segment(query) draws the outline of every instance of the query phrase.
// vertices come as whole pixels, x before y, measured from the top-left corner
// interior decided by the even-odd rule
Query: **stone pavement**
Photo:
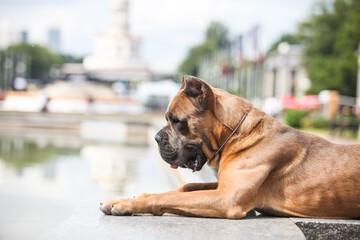
[[[152,239],[156,240],[183,239],[204,239],[208,240],[217,239],[281,239],[305,239],[303,234],[289,218],[279,218],[258,216],[248,217],[242,220],[234,220],[203,218],[183,217],[174,215],[156,216],[149,215],[137,216],[108,216],[103,214],[98,208],[100,201],[92,199],[82,201],[71,218],[58,227],[48,232],[37,238],[38,240],[75,239]]]
[[[216,219],[206,218],[184,217],[174,215],[154,216],[150,215],[132,216],[108,216],[103,214],[98,208],[100,200],[94,197],[90,197],[80,202],[73,215],[65,222],[56,228],[36,238],[38,240],[77,239],[142,239],[167,240],[190,239],[195,240],[200,239],[213,240],[240,239],[249,239],[253,240],[260,239],[332,239],[360,239],[360,220],[329,220],[313,219],[272,217],[260,215],[250,215],[243,219],[239,220]],[[304,231],[305,235],[303,233],[298,227]]]

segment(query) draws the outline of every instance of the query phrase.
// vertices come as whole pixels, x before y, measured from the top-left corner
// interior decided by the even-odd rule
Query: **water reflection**
[[[158,183],[162,182],[151,158],[149,147],[142,141],[140,145],[107,141],[87,140],[76,134],[52,133],[48,131],[44,134],[24,132],[1,131],[0,136],[0,213],[0,239],[27,239],[42,233],[66,220],[72,213],[78,201],[84,196],[103,196],[107,198],[113,196],[136,194],[140,193],[146,189],[150,191],[163,191],[169,189]],[[147,171],[155,173],[155,177],[148,174]],[[16,208],[9,208],[9,206],[16,206]]]
[[[128,146],[89,145],[83,147],[81,151],[81,156],[90,162],[90,171],[92,179],[100,184],[104,192],[108,195],[123,195],[126,181],[130,181],[137,177],[136,160],[144,155],[144,151],[141,151],[140,147]]]
[[[52,144],[50,144],[48,140],[44,138],[34,139],[26,139],[20,136],[0,136],[0,153],[1,161],[6,164],[10,168],[17,169],[20,174],[24,168],[31,166],[35,164],[44,164],[49,161],[50,161],[55,157],[61,155],[67,155],[78,154],[78,150],[73,148],[57,146],[57,147]]]

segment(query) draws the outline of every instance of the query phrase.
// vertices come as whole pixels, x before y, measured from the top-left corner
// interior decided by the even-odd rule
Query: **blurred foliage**
[[[206,32],[206,37],[204,42],[198,45],[191,48],[188,53],[186,57],[180,65],[178,69],[178,72],[191,75],[196,76],[198,72],[197,66],[203,58],[207,56],[221,48],[227,46],[229,42],[228,35],[228,31],[227,27],[222,24],[218,22],[211,22]]]
[[[280,43],[285,42],[286,42],[291,45],[296,44],[300,44],[300,40],[298,35],[294,34],[283,34],[278,40],[273,43],[269,49],[268,48],[267,54],[276,50],[277,50],[278,47]]]
[[[61,62],[64,63],[82,63],[83,61],[83,57],[77,57],[67,54],[62,54],[60,56],[61,58]]]
[[[226,47],[229,43],[228,34],[228,30],[226,26],[219,22],[211,22],[207,30],[206,31],[206,38],[205,42],[209,44],[214,46],[217,49],[224,47]]]
[[[310,112],[302,110],[290,110],[290,109],[285,111],[286,113],[286,124],[294,128],[315,129],[327,129],[329,128],[330,120],[325,118],[320,115],[316,114],[311,114],[315,112]]]
[[[313,12],[309,19],[301,24],[299,28],[299,34],[300,40],[304,48],[304,63],[312,83],[308,93],[317,94],[322,90],[328,89],[331,90],[337,90],[343,95],[356,96],[357,68],[357,50],[360,39],[360,0],[321,0],[314,5]]]
[[[49,79],[50,71],[53,66],[59,65],[65,63],[82,63],[83,59],[82,57],[75,57],[71,55],[65,54],[58,54],[53,52],[44,46],[33,44],[19,43],[21,44],[12,45],[5,49],[0,52],[3,56],[11,56],[20,53],[25,54],[30,62],[30,74],[29,78],[45,80]]]
[[[197,76],[198,70],[197,68],[200,61],[210,53],[214,52],[214,50],[215,50],[211,44],[207,43],[203,43],[203,44],[193,47],[190,49],[186,58],[181,64],[178,69],[179,72],[190,75]]]
[[[314,118],[306,116],[306,117],[303,118],[301,124],[303,128],[310,129],[327,129],[329,126],[329,120],[322,117]]]
[[[50,70],[53,65],[62,63],[61,58],[59,55],[52,52],[48,49],[40,45],[32,44],[20,43],[22,44],[18,44],[10,46],[3,51],[9,54],[24,53],[30,58],[30,78],[37,79],[48,79]]]
[[[286,124],[290,126],[290,127],[297,128],[302,128],[303,126],[303,120],[306,116],[306,112],[302,110],[286,110]]]

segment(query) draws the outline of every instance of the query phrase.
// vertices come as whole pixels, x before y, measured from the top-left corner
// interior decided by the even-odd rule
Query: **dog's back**
[[[266,189],[266,195],[268,198],[272,191],[278,194],[274,197],[270,205],[277,206],[267,210],[266,203],[262,202],[260,204],[264,211],[278,215],[292,215],[306,217],[329,218],[360,218],[360,145],[341,145],[331,143],[317,136],[303,132],[298,131],[284,126],[287,130],[284,134],[289,136],[284,137],[284,147],[294,144],[298,145],[297,153],[293,159],[289,159],[289,163],[270,174],[262,189]]]

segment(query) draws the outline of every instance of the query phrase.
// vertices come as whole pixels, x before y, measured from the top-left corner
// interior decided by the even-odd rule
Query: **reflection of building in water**
[[[125,146],[109,146],[93,145],[91,146],[85,146],[81,151],[81,156],[85,159],[90,161],[91,169],[91,175],[93,179],[101,184],[104,189],[104,192],[109,195],[121,195],[126,181],[129,179],[128,172],[136,173],[134,169],[128,169],[135,165],[130,163],[138,158],[137,155],[141,154],[136,147],[132,149],[131,147]]]
[[[97,37],[95,44],[95,49],[93,55],[89,56],[84,59],[84,67],[89,73],[97,78],[109,80],[139,81],[150,80],[150,73],[146,65],[142,61],[140,57],[140,49],[141,39],[130,34],[129,29],[129,23],[128,0],[112,0],[111,9],[111,21],[107,29]]]
[[[69,139],[64,140],[64,142],[60,140],[52,140],[52,143],[46,136],[41,136],[27,139],[22,136],[4,136],[0,135],[0,160],[6,167],[6,171],[18,176],[24,176],[26,171],[37,171],[39,175],[41,175],[43,179],[49,180],[53,180],[57,178],[57,172],[55,159],[60,155],[70,155],[78,152],[76,142]],[[2,174],[0,166],[0,175]]]
[[[0,184],[1,184],[6,181],[7,177],[7,176],[8,170],[7,172],[7,167],[4,160],[0,157]]]
[[[47,180],[55,179],[56,177],[56,162],[52,161],[45,163],[43,167],[43,175],[44,179],[49,179]]]

